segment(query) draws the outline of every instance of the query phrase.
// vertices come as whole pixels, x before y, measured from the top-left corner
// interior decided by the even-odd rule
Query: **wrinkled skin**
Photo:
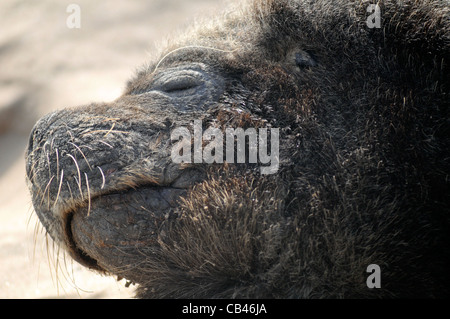
[[[35,210],[48,234],[78,262],[92,269],[123,277],[140,285],[138,296],[143,297],[270,297],[282,298],[361,297],[449,297],[450,163],[449,90],[450,27],[448,1],[425,1],[381,2],[382,29],[367,28],[367,5],[349,1],[317,1],[313,4],[296,1],[256,1],[247,11],[229,15],[215,27],[205,26],[181,39],[135,76],[121,97],[109,104],[95,104],[54,112],[41,119],[33,128],[27,153],[27,176]],[[201,119],[204,127],[260,128],[275,127],[280,129],[280,167],[276,174],[261,176],[258,164],[176,164],[171,159],[171,130],[181,126],[191,128],[195,119]],[[370,263],[381,267],[382,289],[369,289],[366,283]]]

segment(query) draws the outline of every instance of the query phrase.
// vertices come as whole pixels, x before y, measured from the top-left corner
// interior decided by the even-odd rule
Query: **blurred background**
[[[53,110],[94,102],[111,101],[118,97],[136,69],[147,61],[160,42],[171,34],[182,31],[198,17],[211,15],[221,11],[228,1],[220,0],[117,0],[113,1],[63,0],[42,0],[38,1],[2,0],[0,4],[0,298],[126,298],[133,295],[133,286],[126,288],[125,281],[98,275],[80,266],[46,242],[42,227],[36,227],[37,222],[25,182],[25,169],[24,152],[32,126],[41,116]],[[70,4],[76,4],[80,10],[80,28],[77,28],[75,17]]]

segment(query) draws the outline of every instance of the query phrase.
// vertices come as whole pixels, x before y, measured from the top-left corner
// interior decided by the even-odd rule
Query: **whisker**
[[[74,137],[72,133],[71,134],[69,127],[67,131],[66,131],[70,136],[70,140],[74,141]],[[67,128],[67,125],[66,126]]]
[[[75,164],[77,169],[78,175],[78,184],[80,193],[82,198],[84,197],[83,194],[81,187],[81,174],[78,164],[76,160],[71,154],[67,154],[67,156],[71,157]]]
[[[81,188],[81,184],[79,180],[78,180],[76,176],[74,176],[74,178],[78,186],[78,188],[81,194],[81,198],[82,200],[84,196],[83,195]]]
[[[33,161],[33,162],[30,168],[30,171],[34,172],[33,173],[32,175],[28,177],[30,181],[33,181],[35,176],[37,173],[35,169],[35,167],[38,163],[38,161],[37,160]]]
[[[97,166],[97,167],[100,171],[102,176],[102,182],[101,189],[103,189],[105,185],[105,177],[103,172],[101,168],[102,167]]]
[[[27,161],[30,157],[35,156],[36,152],[37,152],[42,149],[44,148],[41,146],[40,146],[35,148],[30,152],[29,152],[25,158]]]
[[[79,298],[80,297],[81,299],[80,289],[77,285],[75,281],[75,277],[73,263],[73,259],[69,258],[65,258],[68,256],[67,255],[64,251],[63,254],[63,261],[65,272],[64,277],[67,283],[73,288],[74,288]]]
[[[53,148],[54,138],[52,138],[50,145],[50,152]]]
[[[162,62],[169,56],[174,53],[181,50],[191,48],[195,48],[211,50],[219,52],[228,53],[232,53],[236,51],[238,49],[230,50],[226,50],[218,49],[213,47],[209,47],[196,45],[189,45],[191,46],[186,46],[180,47],[171,51],[161,58],[160,60],[155,67],[152,73],[150,74],[154,74],[157,70]]]
[[[56,156],[57,170],[56,168],[57,175],[57,179],[59,179],[59,155],[57,147],[55,150]]]
[[[101,140],[97,140],[100,142],[106,145],[112,149],[114,148],[114,147],[107,143]]]
[[[55,176],[52,176],[46,186],[42,195],[42,198],[40,204],[41,206],[45,198],[45,194],[47,190],[48,197],[47,199],[48,201],[48,209],[49,207],[49,187],[51,183]]]
[[[113,122],[111,128],[104,136],[105,137],[112,131],[115,126],[116,122]]]
[[[41,223],[39,221],[35,221],[34,226],[33,233],[32,231],[33,246],[32,255],[31,257],[33,262],[35,261],[37,244],[38,240],[39,231],[40,227],[43,227]],[[32,218],[35,217],[35,214],[31,207],[30,207],[29,211],[30,211],[29,217],[27,221],[27,229],[29,228]]]
[[[63,269],[61,266],[60,259],[61,247],[60,245],[56,245],[56,256],[55,275],[58,289],[57,287],[57,289],[58,295],[59,293],[59,288],[63,288],[62,289],[64,292],[63,282],[60,278],[59,274],[60,274],[64,277],[62,278],[66,277],[64,275]],[[55,242],[53,242],[54,244],[55,246]]]
[[[74,200],[72,190],[71,192],[71,188],[69,182],[70,181],[66,181],[66,183],[68,187],[69,191],[72,201]]]
[[[82,134],[81,137],[83,137],[88,134],[99,133],[107,132],[106,133],[103,137],[106,137],[110,132],[117,133],[127,134],[131,133],[126,131],[112,130],[112,128],[109,130],[95,130],[87,132]]]
[[[57,194],[56,199],[54,203],[53,207],[55,207],[58,201],[60,193],[63,180],[64,175],[64,171],[65,170],[61,169],[61,176],[59,185]]]
[[[94,149],[88,145],[83,145],[82,147],[88,148],[88,149],[92,151]]]
[[[50,276],[52,280],[53,283],[55,283],[55,279],[54,278],[52,270],[51,272],[52,266],[51,258],[49,241],[48,237],[49,237],[47,233],[45,235],[45,246],[46,250],[47,262],[49,266],[50,270]],[[57,286],[57,290],[58,292],[58,288]],[[53,244],[54,246],[54,243]]]
[[[46,145],[49,145],[47,144],[48,143],[44,144],[44,153],[45,151],[48,167],[49,179],[51,175],[51,168],[49,154],[45,148]]]
[[[90,215],[91,203],[90,189],[89,186],[88,177],[86,173],[83,174],[85,174],[86,184],[88,195],[88,211],[87,216],[89,216]]]
[[[92,170],[92,169],[87,159],[84,154],[79,147],[75,144],[71,142],[68,143],[71,144],[80,152],[87,164],[90,170],[91,172]]]

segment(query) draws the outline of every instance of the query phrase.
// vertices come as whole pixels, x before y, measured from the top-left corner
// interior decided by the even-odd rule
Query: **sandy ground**
[[[33,213],[31,202],[25,183],[24,152],[32,126],[39,117],[53,110],[93,102],[114,100],[121,92],[126,82],[137,68],[144,63],[159,41],[169,34],[181,30],[198,16],[208,15],[221,9],[227,2],[223,0],[151,0],[141,1],[119,0],[111,1],[63,0],[42,0],[38,1],[2,0],[0,4],[0,298],[127,298],[133,295],[133,288],[126,288],[124,280],[117,282],[114,278],[101,276],[85,269],[58,252],[51,243],[46,244],[44,233]],[[72,12],[65,12],[70,3],[76,3],[81,10],[81,28],[67,28],[67,20]]]

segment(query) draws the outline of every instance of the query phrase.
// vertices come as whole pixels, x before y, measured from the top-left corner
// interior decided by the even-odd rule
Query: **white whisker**
[[[72,201],[74,200],[72,190],[71,192],[71,188],[68,180],[66,183],[68,187],[69,191]]]
[[[103,172],[101,168],[102,167],[97,166],[97,167],[100,171],[102,176],[102,182],[101,189],[103,189],[105,185],[105,177]]]
[[[160,65],[167,57],[176,52],[185,49],[194,48],[210,50],[226,53],[232,53],[238,49],[232,50],[225,50],[219,49],[212,47],[200,46],[196,45],[192,45],[190,46],[184,46],[173,50],[168,53],[160,59],[160,60],[155,67],[152,73],[152,74],[155,73]]]
[[[107,143],[101,140],[98,140],[99,142],[104,144],[111,148],[112,150],[114,147]]]
[[[71,142],[68,143],[71,144],[80,152],[87,164],[90,170],[92,171],[92,169],[87,159],[84,154],[79,147],[75,144]]]
[[[56,155],[56,159],[57,169],[56,168],[57,174],[57,181],[59,178],[59,155],[57,147],[55,150]]]
[[[44,200],[46,191],[47,191],[47,198],[48,210],[49,208],[49,187],[51,183],[55,176],[52,176],[46,186],[42,195],[42,198],[40,204],[41,206]]]
[[[49,154],[45,148],[46,145],[48,145],[47,142],[44,146],[44,151],[46,156],[48,167],[49,179],[51,175],[51,168]]]
[[[61,190],[64,174],[64,171],[65,170],[61,169],[61,176],[59,185],[57,194],[53,207],[55,207],[58,201]]]
[[[89,216],[91,207],[91,201],[90,190],[89,186],[88,177],[86,173],[84,173],[85,177],[87,190],[88,194],[88,211],[87,216]]]
[[[78,175],[78,180],[77,180],[80,193],[82,200],[83,198],[83,194],[81,186],[81,174],[78,164],[76,160],[71,154],[67,154],[67,156],[71,157],[75,164],[77,169]]]

